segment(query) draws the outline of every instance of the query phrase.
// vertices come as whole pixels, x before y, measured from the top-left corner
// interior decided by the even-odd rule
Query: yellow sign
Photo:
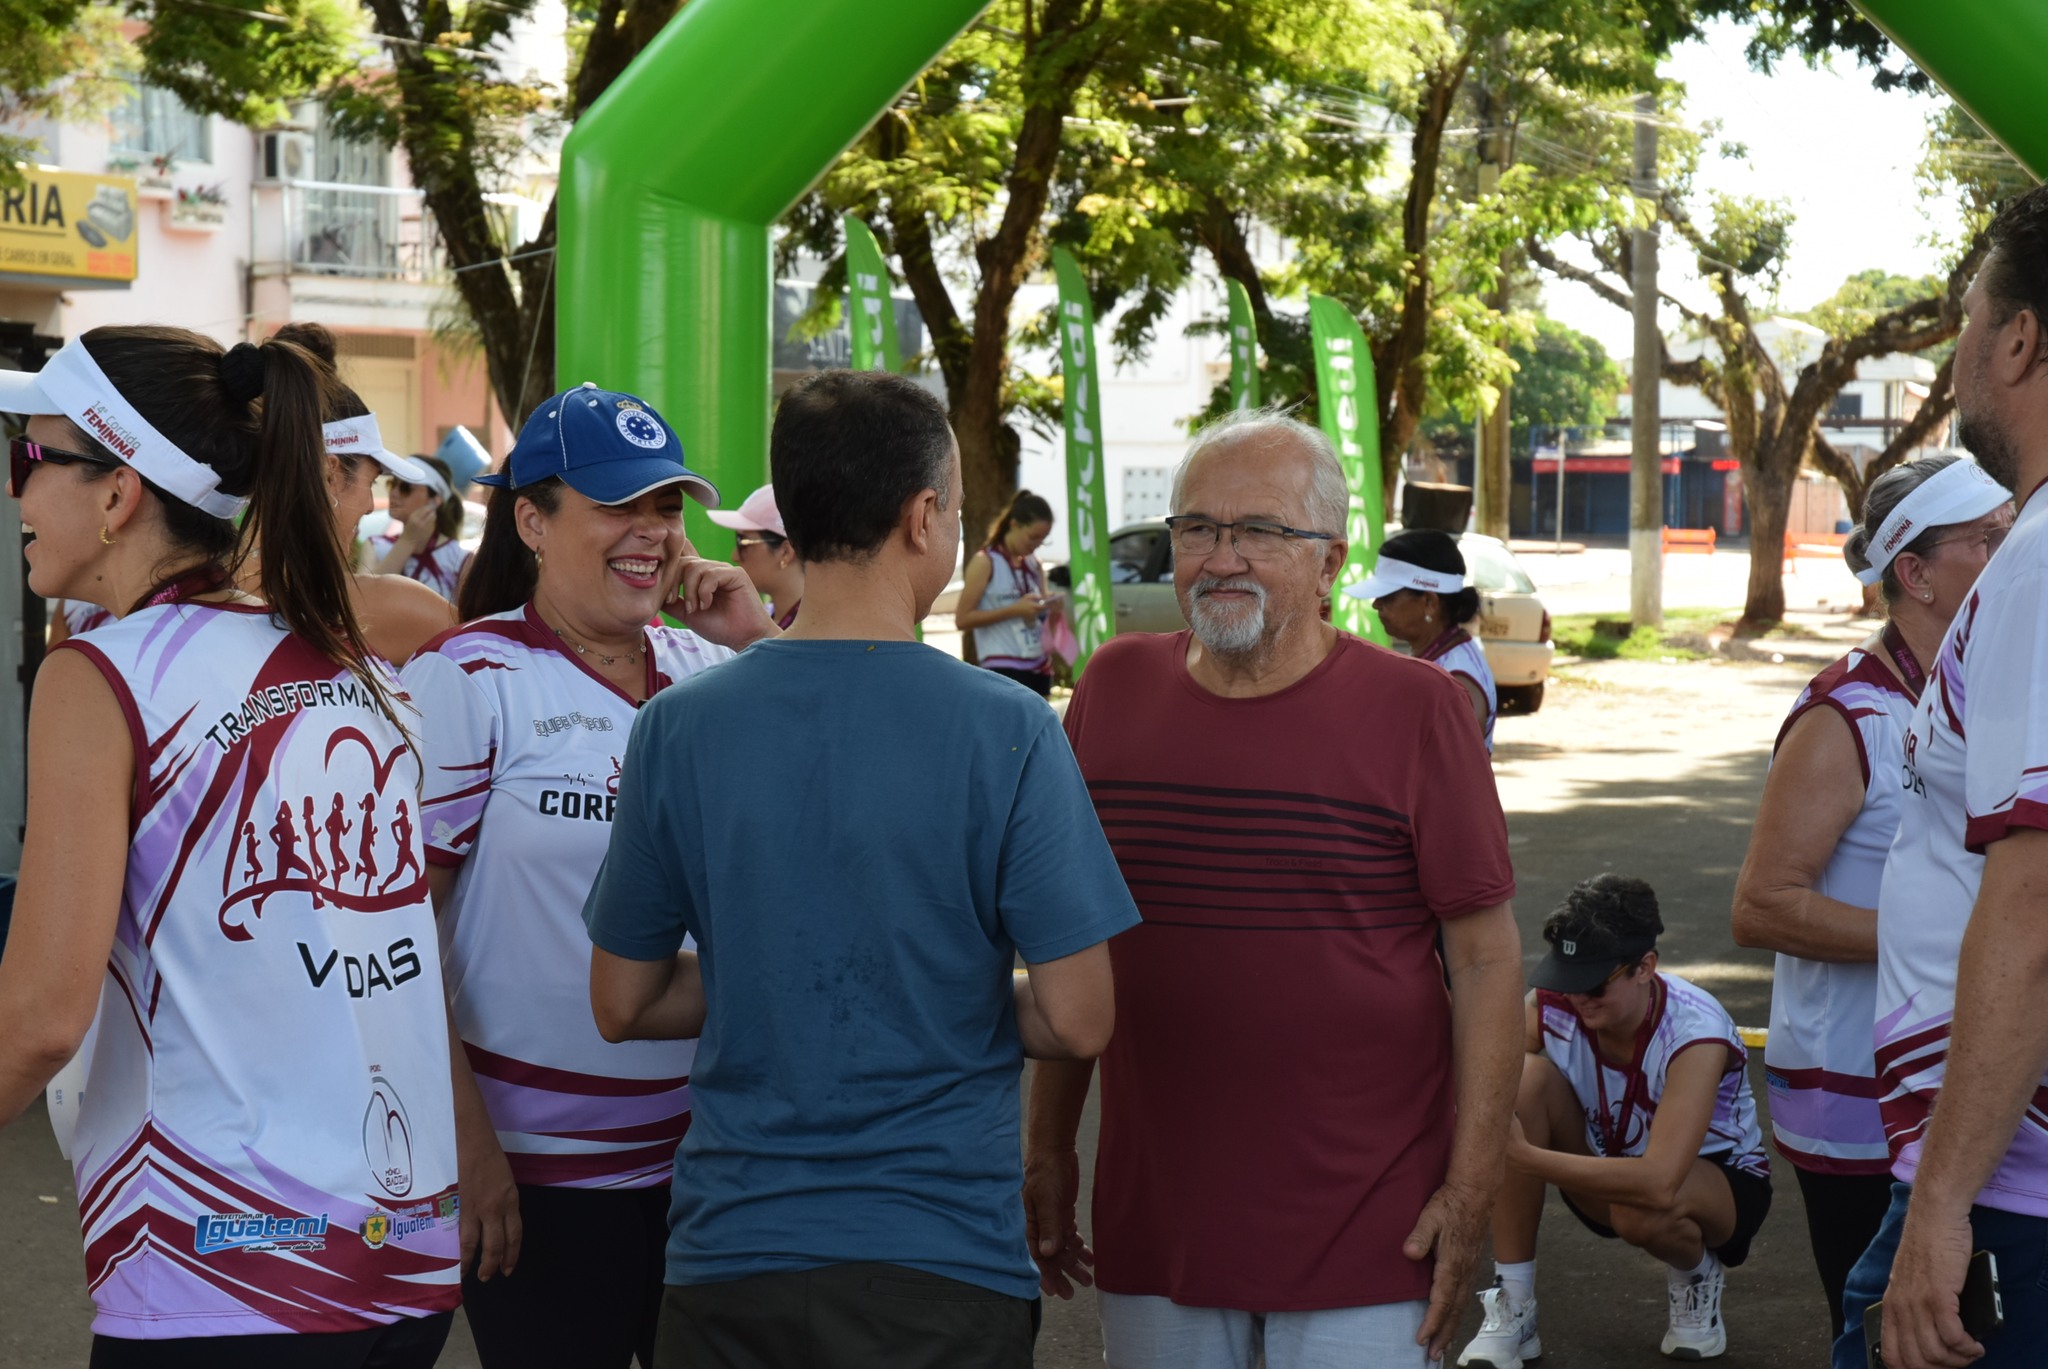
[[[0,275],[51,277],[88,283],[126,284],[137,275],[138,201],[133,178],[66,171],[48,167],[22,166],[25,184],[0,188]]]

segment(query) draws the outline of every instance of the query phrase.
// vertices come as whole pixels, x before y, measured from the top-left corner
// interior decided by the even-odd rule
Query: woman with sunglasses
[[[685,466],[676,434],[644,400],[587,386],[552,397],[526,422],[501,474],[478,478],[493,491],[478,556],[461,594],[464,622],[409,662],[403,679],[420,708],[427,778],[420,810],[464,1059],[457,1072],[466,1235],[474,1223],[476,1265],[465,1275],[465,1310],[485,1369],[572,1365],[622,1369],[636,1354],[649,1366],[663,1283],[670,1178],[676,1148],[689,1122],[693,1040],[608,1044],[596,1029],[589,998],[590,949],[581,909],[607,852],[622,760],[639,708],[657,692],[732,657],[733,650],[777,631],[741,571],[694,557],[682,529],[684,495],[715,503],[716,489]],[[647,625],[666,608],[696,630]]]
[[[374,504],[376,480],[383,474],[424,484],[430,473],[423,465],[385,449],[374,413],[334,371],[337,352],[334,334],[317,323],[291,323],[278,330],[276,338],[302,348],[326,364],[323,435],[326,446],[325,491],[335,537],[349,547]],[[373,653],[397,666],[428,641],[456,624],[450,600],[405,575],[356,571],[349,579],[353,609]],[[243,588],[260,595],[264,576],[263,547],[259,541],[239,573]]]
[[[734,512],[711,510],[707,515],[712,522],[735,532],[736,563],[768,603],[768,612],[781,630],[794,625],[804,591],[804,570],[788,540],[771,484],[756,489]]]
[[[371,653],[353,609],[345,554],[327,506],[320,360],[286,341],[232,347],[171,327],[102,327],[65,346],[36,374],[0,374],[0,410],[33,415],[10,451],[12,491],[35,535],[26,552],[33,591],[104,606],[115,620],[57,646],[41,666],[29,727],[28,818],[12,927],[0,975],[0,1125],[18,1118],[98,1021],[72,1145],[99,1369],[133,1366],[430,1366],[439,1355],[459,1293],[456,1148],[446,1005],[420,840],[394,817],[416,800],[421,777],[397,680]],[[380,882],[309,864],[297,814],[332,801],[382,818],[370,847]],[[234,565],[247,536],[262,536],[280,555],[261,601],[235,588]]]
[[[1848,1273],[1878,1231],[1891,1201],[1891,1160],[1881,1119],[1873,1047],[1877,978],[1876,912],[1884,868],[1901,820],[1903,742],[1927,672],[1955,615],[2014,520],[2010,494],[1966,458],[1939,455],[1895,467],[1871,484],[1860,525],[1843,550],[1850,567],[1865,584],[1879,585],[1888,612],[1885,626],[1817,675],[1801,692],[1780,731],[1733,905],[1733,934],[1739,944],[1777,951],[1767,1052],[1773,1137],[1801,1186],[1814,1260],[1837,1337],[1844,1331],[1842,1301]]]
[[[1535,1260],[1546,1187],[1555,1185],[1568,1208],[1597,1236],[1620,1239],[1658,1258],[1667,1269],[1668,1328],[1660,1349],[1667,1358],[1704,1359],[1725,1353],[1726,1336],[1720,1310],[1725,1270],[1742,1264],[1771,1203],[1769,1165],[1745,1068],[1747,1054],[1730,1016],[1714,997],[1680,977],[1659,970],[1656,943],[1663,929],[1655,892],[1641,880],[1606,873],[1576,885],[1542,930],[1550,949],[1530,976],[1523,1072],[1507,1154],[1508,1176],[1494,1207],[1495,1286],[1482,1294],[1485,1322],[1457,1363],[1515,1369],[1543,1353],[1536,1323]]]
[[[1034,554],[1052,532],[1053,512],[1046,499],[1027,490],[1020,490],[995,524],[983,549],[968,558],[956,609],[956,625],[971,637],[977,664],[1025,685],[1044,698],[1053,684],[1051,659],[1045,646],[1043,624],[1048,614],[1060,603],[1061,595],[1047,592],[1045,572]]]
[[[454,495],[451,472],[436,456],[418,455],[409,459],[422,473],[417,481],[393,472],[389,477],[390,494],[387,509],[393,521],[390,527],[369,539],[365,554],[370,573],[403,575],[427,586],[452,604],[471,556],[459,543],[464,519],[465,502]]]

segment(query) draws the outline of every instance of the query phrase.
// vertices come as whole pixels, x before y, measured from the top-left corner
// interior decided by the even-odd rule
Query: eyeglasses
[[[427,488],[395,477],[388,477],[389,489],[391,494],[396,497],[407,497],[416,489]]]
[[[1165,518],[1175,553],[1201,557],[1212,553],[1219,547],[1222,532],[1230,530],[1233,548],[1247,560],[1273,559],[1286,553],[1290,543],[1301,540],[1332,540],[1335,534],[1297,529],[1266,520],[1222,522],[1197,516],[1184,515]]]
[[[787,540],[769,532],[750,535],[743,534],[736,537],[736,547],[741,548],[752,546],[764,546],[772,550],[779,549]]]
[[[1639,959],[1618,967],[1598,985],[1574,996],[1581,997],[1597,1001],[1603,998],[1608,988],[1617,981],[1632,973],[1643,962]]]
[[[2011,533],[2012,524],[1998,525],[1975,532],[1967,532],[1939,539],[1929,545],[1929,550],[1953,543],[1980,544],[1987,558],[1996,552]]]
[[[14,437],[9,442],[10,472],[9,492],[16,500],[20,499],[28,479],[38,464],[65,465],[80,463],[112,468],[121,463],[111,458],[47,447],[22,437]]]

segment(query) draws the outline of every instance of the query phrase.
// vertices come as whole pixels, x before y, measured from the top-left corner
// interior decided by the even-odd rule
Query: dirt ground
[[[1718,994],[1740,1024],[1762,1026],[1768,1019],[1770,956],[1735,948],[1728,930],[1729,903],[1775,730],[1796,692],[1813,672],[1870,628],[1838,615],[1800,615],[1801,639],[1765,642],[1752,659],[1691,662],[1561,662],[1540,713],[1499,722],[1496,766],[1521,888],[1515,904],[1528,949],[1541,946],[1535,929],[1574,881],[1606,869],[1640,875],[1658,887],[1667,926],[1664,964]],[[0,1135],[0,1366],[85,1366],[91,1308],[84,1293],[73,1192],[39,1107]],[[1664,1281],[1655,1260],[1584,1232],[1553,1199],[1540,1246],[1539,1294],[1548,1369],[1586,1369],[1663,1363],[1656,1350],[1664,1328]],[[1809,1257],[1798,1192],[1780,1164],[1775,1203],[1747,1265],[1731,1274],[1724,1307],[1730,1330],[1729,1369],[1824,1364],[1828,1324]],[[1092,1296],[1048,1305],[1036,1362],[1045,1369],[1081,1369],[1101,1362]],[[443,1366],[472,1366],[477,1362],[459,1320]],[[1760,1104],[1765,1102],[1759,1051],[1751,1072]],[[1092,1167],[1093,1109],[1083,1137]],[[1477,1327],[1477,1299],[1469,1307],[1464,1335]]]

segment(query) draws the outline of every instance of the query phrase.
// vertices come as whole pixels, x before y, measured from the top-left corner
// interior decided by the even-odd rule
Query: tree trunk
[[[1743,613],[1736,627],[1737,636],[1758,636],[1783,620],[1785,609],[1783,563],[1792,491],[1797,478],[1798,464],[1770,463],[1760,459],[1743,465],[1742,475],[1750,532],[1750,566]]]

